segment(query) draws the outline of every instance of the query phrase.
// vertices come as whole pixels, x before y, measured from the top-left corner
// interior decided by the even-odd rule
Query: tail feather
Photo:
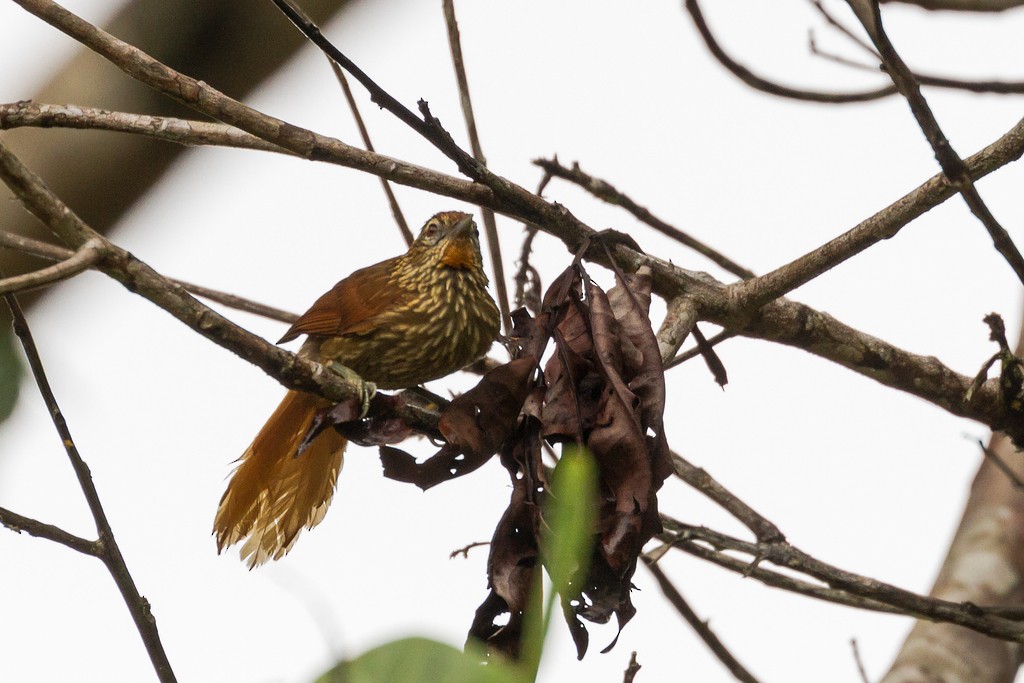
[[[338,474],[341,468],[346,440],[331,429],[321,432],[298,457],[297,452],[318,410],[329,405],[326,400],[304,392],[289,391],[247,450],[243,453],[220,502],[214,522],[214,531],[219,552],[243,540],[240,556],[252,568],[272,559],[280,559],[290,550],[303,528],[313,528],[323,519],[333,496]]]

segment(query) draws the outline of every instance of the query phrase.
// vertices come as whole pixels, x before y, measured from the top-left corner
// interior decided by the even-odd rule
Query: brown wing
[[[320,297],[288,330],[278,343],[290,341],[301,334],[335,336],[364,332],[374,327],[377,317],[382,313],[402,304],[402,300],[407,294],[389,283],[397,257],[356,271],[336,284],[332,289]]]

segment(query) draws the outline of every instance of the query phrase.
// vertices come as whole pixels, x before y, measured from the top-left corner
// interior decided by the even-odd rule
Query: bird
[[[308,336],[297,355],[333,367],[337,363],[384,390],[408,388],[451,374],[484,355],[498,335],[500,320],[498,309],[488,292],[476,225],[471,214],[446,210],[427,220],[406,253],[356,271],[336,284],[295,321],[278,343],[288,342],[303,334]],[[250,569],[288,554],[303,529],[311,529],[323,519],[332,500],[347,440],[331,428],[321,431],[299,454],[299,449],[318,412],[331,406],[331,401],[307,392],[290,390],[237,462],[215,514],[213,532],[219,553],[241,541],[240,557]]]

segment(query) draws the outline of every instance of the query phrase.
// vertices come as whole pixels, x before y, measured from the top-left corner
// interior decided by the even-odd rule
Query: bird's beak
[[[474,227],[473,216],[467,215],[456,223],[449,233],[441,260],[442,264],[452,268],[469,269],[478,267],[479,252],[475,242],[472,238],[472,231]]]
[[[450,238],[457,238],[470,235],[474,224],[473,216],[468,214],[458,221],[452,229],[449,235]]]

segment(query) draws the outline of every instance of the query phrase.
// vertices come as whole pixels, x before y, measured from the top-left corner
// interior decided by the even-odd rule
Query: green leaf
[[[593,457],[584,447],[566,446],[552,476],[549,500],[544,518],[547,525],[547,533],[542,536],[542,556],[555,591],[569,598],[577,597],[580,587],[573,584],[574,580],[586,575],[593,545],[596,520],[597,470]]]
[[[516,683],[523,680],[518,666],[492,658],[485,665],[483,653],[464,652],[446,644],[420,637],[412,637],[388,643],[367,652],[354,660],[342,662],[317,679],[317,683],[434,683],[442,681],[446,683]]]
[[[541,555],[554,589],[548,596],[542,619],[537,613],[527,614],[521,663],[530,673],[528,680],[535,680],[539,666],[545,637],[551,622],[556,596],[560,593],[564,600],[578,599],[581,591],[581,583],[587,574],[593,546],[597,512],[598,471],[593,456],[583,447],[566,445],[552,475],[543,519],[546,528],[541,537]],[[535,610],[543,603],[542,584],[538,572],[531,604]]]

